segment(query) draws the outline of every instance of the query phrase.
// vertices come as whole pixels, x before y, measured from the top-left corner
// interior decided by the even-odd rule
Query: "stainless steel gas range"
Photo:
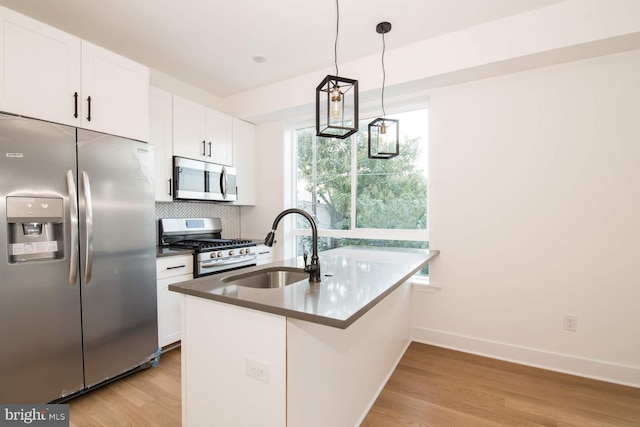
[[[194,250],[194,274],[195,278],[227,271],[256,265],[257,258],[256,245],[252,240],[230,239],[221,238],[222,230],[222,223],[220,218],[166,218],[159,221],[160,242],[164,246]]]

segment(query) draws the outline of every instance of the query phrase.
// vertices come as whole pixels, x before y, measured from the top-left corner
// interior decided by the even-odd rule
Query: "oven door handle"
[[[201,267],[204,268],[212,268],[222,266],[235,264],[245,262],[252,259],[255,259],[255,257],[250,257],[248,258],[243,258],[226,261],[219,262],[214,260],[210,262],[205,261],[201,262]]]

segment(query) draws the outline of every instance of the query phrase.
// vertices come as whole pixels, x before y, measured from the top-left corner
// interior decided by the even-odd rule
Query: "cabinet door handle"
[[[168,179],[168,195],[171,196],[172,194],[172,179],[170,179],[172,178]]]
[[[212,142],[210,141],[208,142],[208,146],[209,152],[208,157],[212,157]]]
[[[206,156],[206,142],[204,139],[202,142],[202,155],[205,156]]]
[[[91,97],[90,95],[87,99],[88,105],[88,112],[87,121],[91,121]]]
[[[76,91],[74,94],[74,118],[78,118],[78,94]]]
[[[180,265],[178,266],[174,266],[165,268],[168,270],[183,268],[187,267],[185,266],[187,265]]]

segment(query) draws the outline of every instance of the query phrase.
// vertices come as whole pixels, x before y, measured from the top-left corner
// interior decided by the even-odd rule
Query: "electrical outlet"
[[[564,330],[575,332],[577,332],[577,324],[578,318],[576,317],[578,316],[565,314],[564,316],[564,320],[563,324],[564,326]]]
[[[254,378],[269,384],[270,378],[270,372],[269,365],[264,364],[248,358],[245,358],[245,371],[247,376]]]

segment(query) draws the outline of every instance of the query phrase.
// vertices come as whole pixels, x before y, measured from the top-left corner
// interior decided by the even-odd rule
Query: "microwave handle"
[[[220,179],[220,183],[222,195],[225,200],[227,198],[228,182],[225,166],[224,168],[223,166]]]

